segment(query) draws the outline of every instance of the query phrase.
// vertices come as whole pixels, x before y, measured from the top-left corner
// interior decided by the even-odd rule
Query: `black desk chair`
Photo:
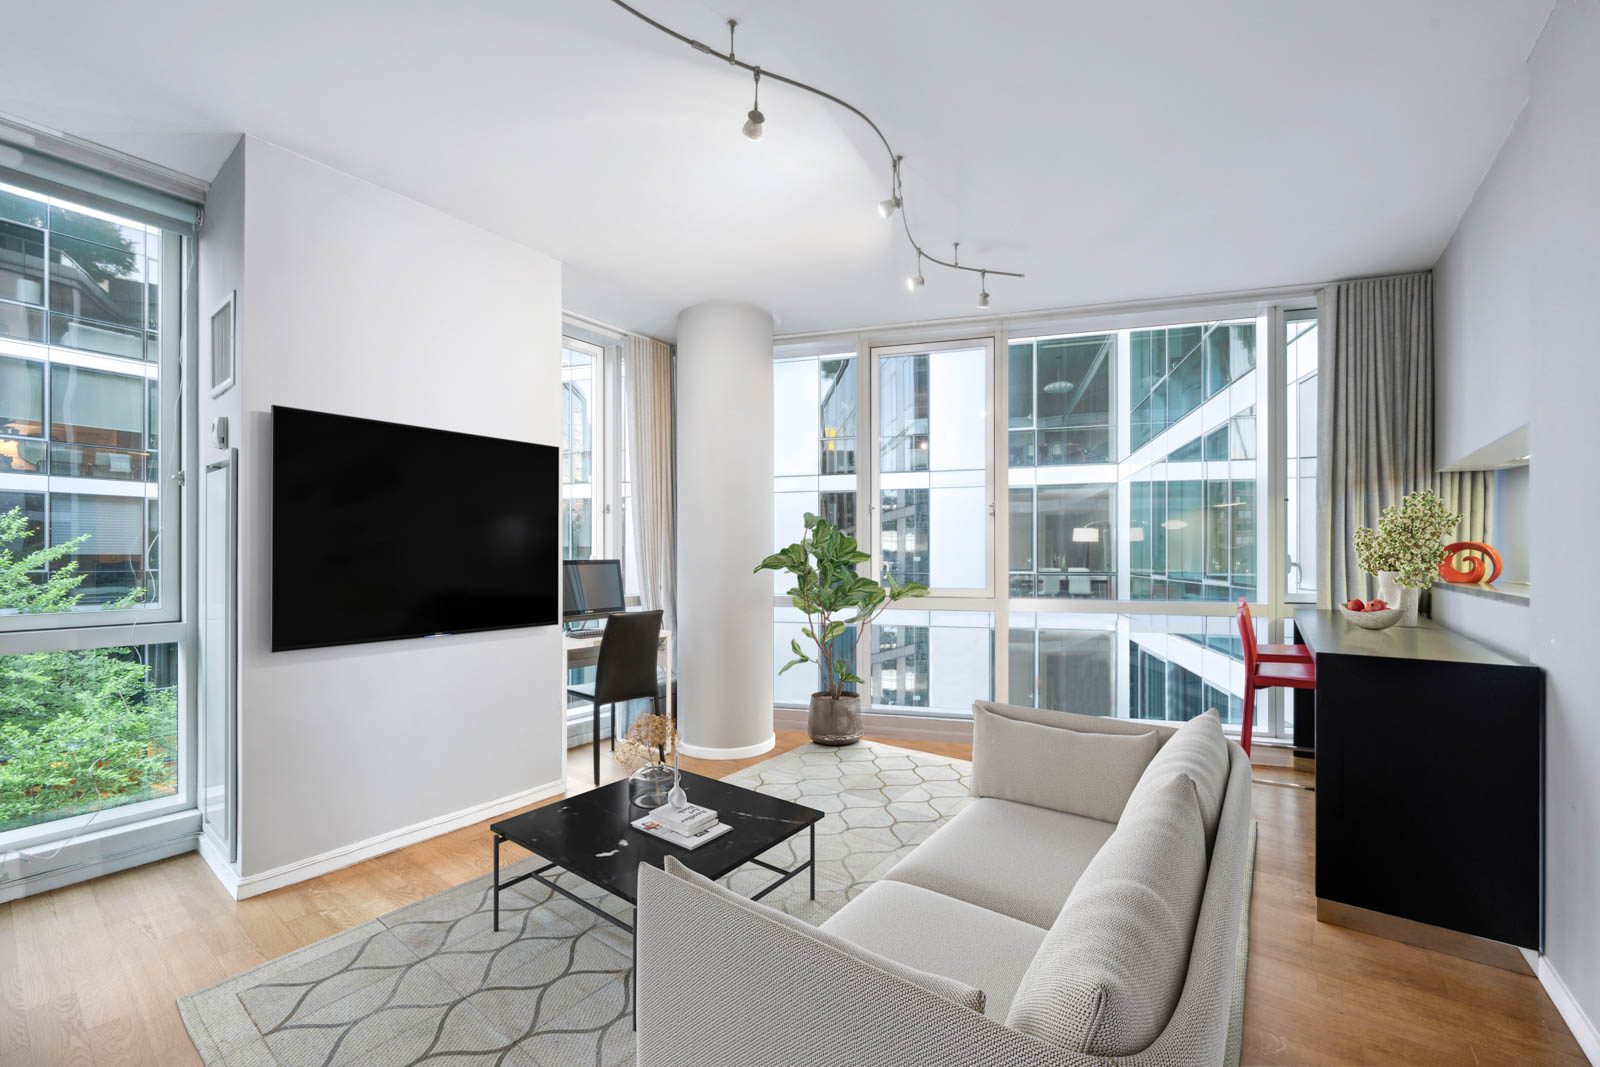
[[[617,727],[615,706],[618,702],[649,698],[652,702],[652,712],[659,715],[659,697],[657,675],[657,658],[662,618],[662,610],[614,614],[607,619],[600,646],[594,684],[568,686],[568,693],[590,700],[593,706],[594,740],[594,784],[600,785],[600,755],[599,750],[600,708],[602,704],[610,705],[611,749],[615,749]]]

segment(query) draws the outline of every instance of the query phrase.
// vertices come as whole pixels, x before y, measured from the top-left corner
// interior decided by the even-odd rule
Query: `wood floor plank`
[[[0,907],[0,1064],[199,1064],[176,1009],[176,997],[490,871],[490,819],[305,882],[238,903],[227,896],[197,854],[191,853]],[[1537,980],[1316,921],[1314,886],[1314,793],[1293,787],[1314,781],[1311,772],[1283,751],[1258,745],[1253,803],[1259,827],[1242,1061],[1246,1065],[1445,1064],[1585,1064],[1580,1050]],[[721,777],[806,743],[801,731],[779,731],[771,753],[735,761],[682,760],[685,769]],[[569,752],[566,781],[574,793],[592,787],[592,751],[585,746]],[[967,743],[883,738],[888,744],[970,759]],[[609,783],[626,775],[603,751],[602,780]]]

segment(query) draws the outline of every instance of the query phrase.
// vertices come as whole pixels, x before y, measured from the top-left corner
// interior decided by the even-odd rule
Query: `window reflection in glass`
[[[869,644],[873,706],[891,709],[919,710],[942,715],[967,716],[973,701],[993,697],[993,614],[986,612],[894,610],[886,611],[873,626]]]
[[[881,468],[884,472],[925,471],[929,469],[929,356],[925,354],[882,356],[879,367],[880,405],[880,446]]]

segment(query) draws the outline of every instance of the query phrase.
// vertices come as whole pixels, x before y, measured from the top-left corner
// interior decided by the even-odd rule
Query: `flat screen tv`
[[[560,575],[558,451],[557,447],[274,406],[272,433],[272,559],[271,648],[280,651],[557,623]]]

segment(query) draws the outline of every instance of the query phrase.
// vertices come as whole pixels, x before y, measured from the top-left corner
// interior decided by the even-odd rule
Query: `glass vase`
[[[654,809],[667,803],[669,793],[674,783],[673,769],[665,763],[654,762],[643,765],[632,772],[628,780],[629,794],[633,805],[647,809]]]

